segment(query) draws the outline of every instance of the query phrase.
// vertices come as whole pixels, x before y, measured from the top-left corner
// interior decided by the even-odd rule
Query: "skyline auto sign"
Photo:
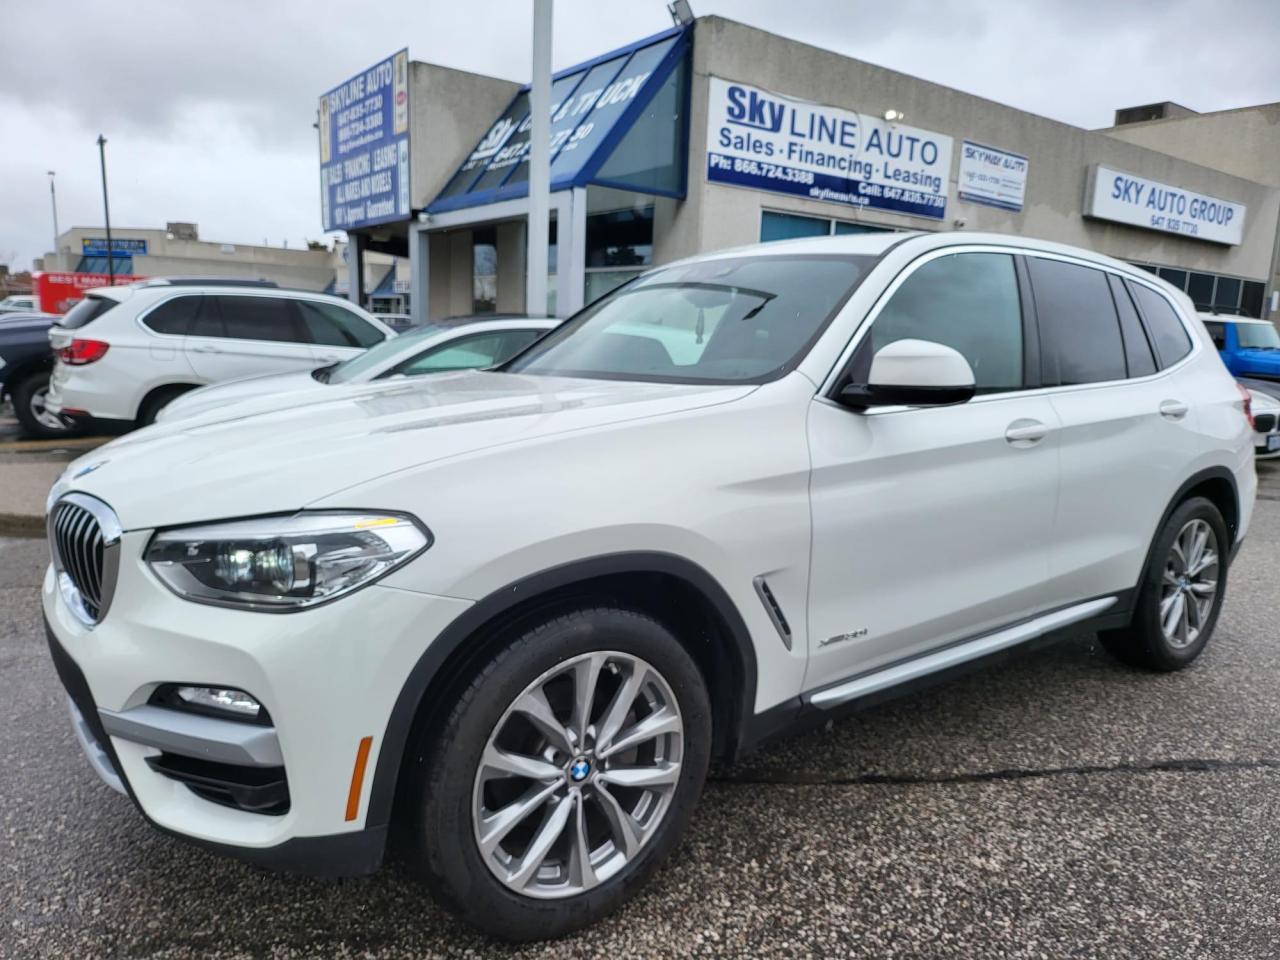
[[[1242,242],[1247,206],[1241,204],[1197,193],[1113,169],[1099,164],[1090,168],[1087,184],[1084,215],[1092,217],[1223,244],[1238,245]]]
[[[411,217],[410,193],[408,52],[405,48],[321,96],[319,110],[319,134],[322,198],[322,223],[325,231],[348,230]]]
[[[953,140],[948,136],[834,107],[793,99],[745,84],[710,77],[707,131],[707,178],[711,181],[941,220],[946,212]]]

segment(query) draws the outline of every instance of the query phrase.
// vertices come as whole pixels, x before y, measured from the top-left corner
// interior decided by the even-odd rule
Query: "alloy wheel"
[[[473,833],[484,863],[505,887],[524,896],[555,899],[578,895],[603,883],[633,861],[656,833],[669,808],[680,779],[684,732],[679,706],[669,684],[655,668],[640,658],[618,651],[596,651],[564,660],[528,685],[508,707],[491,732],[478,765],[473,788]]]
[[[1194,644],[1200,636],[1212,612],[1218,589],[1219,566],[1220,560],[1217,538],[1213,529],[1205,520],[1196,518],[1187,522],[1174,540],[1165,563],[1159,612],[1162,632],[1171,646],[1181,649]]]
[[[32,392],[28,401],[28,407],[34,420],[46,429],[54,431],[64,431],[66,427],[57,415],[48,410],[47,405],[48,386],[43,386]]]

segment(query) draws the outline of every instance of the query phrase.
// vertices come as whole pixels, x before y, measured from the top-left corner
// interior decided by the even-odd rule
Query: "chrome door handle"
[[[1161,416],[1169,420],[1177,421],[1183,419],[1189,411],[1189,406],[1185,403],[1173,400],[1164,400],[1159,407],[1159,412]]]
[[[1029,447],[1041,441],[1049,432],[1050,428],[1044,423],[1031,419],[1018,419],[1010,424],[1005,433],[1006,440],[1013,445],[1023,447]]]

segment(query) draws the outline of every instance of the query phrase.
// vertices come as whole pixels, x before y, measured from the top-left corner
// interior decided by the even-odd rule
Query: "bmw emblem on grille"
[[[591,774],[591,764],[585,757],[578,757],[571,766],[569,771],[570,777],[573,781],[579,783],[585,780]]]

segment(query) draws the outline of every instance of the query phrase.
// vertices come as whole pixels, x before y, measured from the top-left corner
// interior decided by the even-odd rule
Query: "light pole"
[[[97,141],[99,148],[104,204],[104,212],[106,235],[109,285],[114,285],[114,253],[111,233],[106,170],[105,163],[105,146],[107,142],[106,138],[100,134]]]
[[[546,315],[547,296],[550,172],[550,107],[553,0],[533,0],[532,80],[529,100],[531,115],[529,162],[526,275],[526,310],[530,316]],[[560,250],[564,251],[566,225],[560,224]]]
[[[49,170],[47,174],[49,178],[49,183],[51,196],[53,223],[53,232],[54,242],[53,249],[55,260],[56,268],[60,270],[62,269],[61,257],[58,242],[59,234],[56,200],[55,177],[55,171]]]

